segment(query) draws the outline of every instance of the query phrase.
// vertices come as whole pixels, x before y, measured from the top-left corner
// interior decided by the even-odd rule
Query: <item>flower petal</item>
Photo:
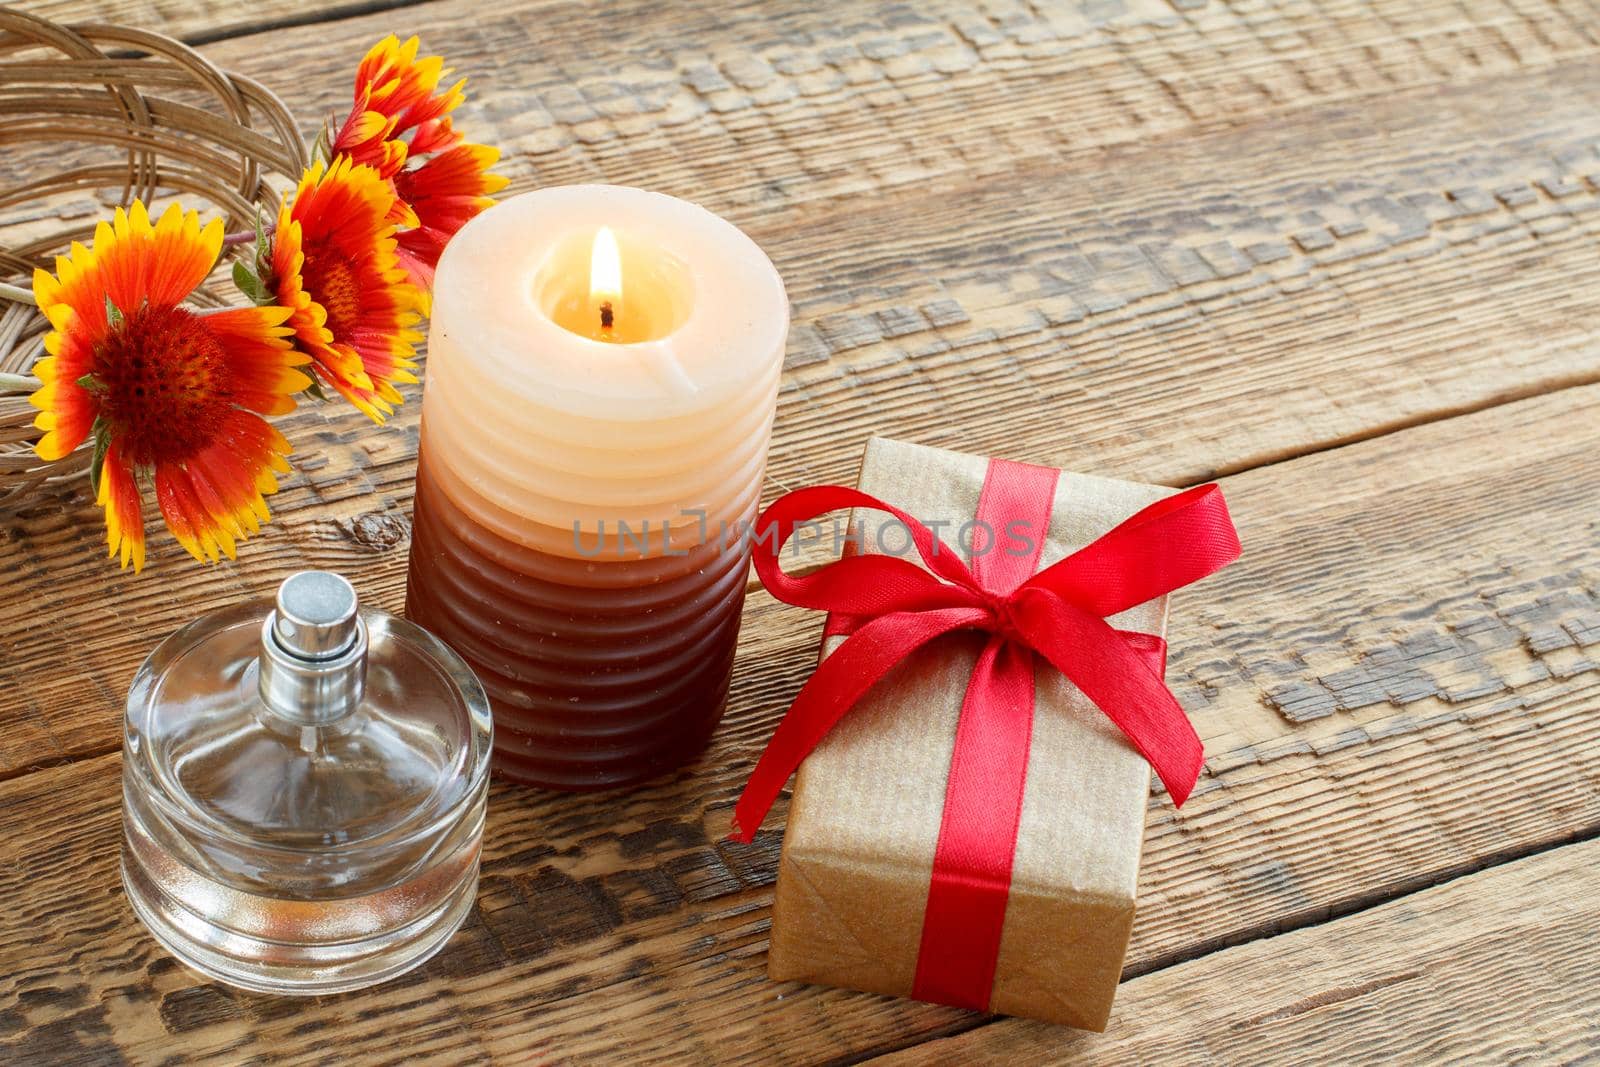
[[[153,304],[175,304],[183,300],[201,284],[216,264],[224,237],[222,220],[214,217],[202,230],[197,212],[184,213],[175,203],[166,210],[154,230],[152,251],[148,259],[151,268],[144,292],[144,298]]]
[[[214,542],[201,534],[209,525],[209,517],[194,497],[182,468],[176,464],[158,464],[153,472],[156,500],[166,525],[186,551],[197,560],[203,562],[215,562],[217,558]]]
[[[120,566],[125,569],[131,561],[136,574],[142,571],[145,558],[145,544],[141,500],[132,468],[123,455],[120,442],[113,440],[106,450],[99,476],[100,487],[97,502],[104,509],[107,528],[108,555],[120,556]]]
[[[35,427],[47,432],[34,445],[36,454],[45,461],[59,460],[71,452],[87,438],[99,409],[98,401],[78,382],[88,371],[92,352],[83,340],[72,334],[52,334],[50,347],[56,353],[37,360],[31,370],[42,384],[29,398],[31,404],[41,410],[34,420]]]

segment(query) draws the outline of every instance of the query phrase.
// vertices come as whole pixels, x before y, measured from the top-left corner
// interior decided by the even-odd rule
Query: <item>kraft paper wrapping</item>
[[[770,976],[904,996],[912,989],[958,714],[983,637],[961,634],[943,637],[905,660],[854,708],[803,763],[796,778],[777,882],[769,964]],[[1106,1025],[1130,934],[1150,781],[1150,768],[1109,720],[1057,671],[1042,662],[1037,671],[1036,714],[1013,874],[991,1004],[994,1012],[1045,1019],[1099,1032]],[[858,487],[924,521],[946,520],[940,538],[963,556],[954,531],[976,514],[987,459],[875,438],[866,447]],[[1062,472],[1039,568],[1053,564],[1173,489]],[[1165,596],[1108,619],[1116,628],[1165,635]],[[861,512],[851,518],[865,523],[864,551],[874,551],[883,513]],[[901,548],[904,532],[893,526],[883,530],[887,549]],[[845,639],[826,639],[824,658]]]

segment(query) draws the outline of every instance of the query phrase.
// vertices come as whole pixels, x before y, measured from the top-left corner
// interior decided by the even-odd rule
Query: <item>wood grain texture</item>
[[[473,79],[468,128],[504,147],[517,187],[591,180],[641,184],[700,201],[744,226],[768,249],[788,282],[796,313],[772,476],[781,485],[845,478],[869,432],[1089,466],[1144,479],[1184,481],[1600,375],[1583,327],[1593,319],[1595,172],[1600,172],[1595,9],[1567,4],[1389,3],[1197,5],[1144,0],[1087,5],[853,3],[846,18],[833,8],[755,4],[713,11],[630,3],[577,15],[570,4],[429,4],[427,38]],[[298,94],[312,112],[339,107],[346,93],[344,39],[294,30]],[[219,59],[266,78],[278,62],[239,40],[218,47]],[[383,16],[340,24],[377,32],[394,20]],[[1174,463],[1173,443],[1203,445]]]
[[[1341,31],[1363,41],[1380,31],[1447,50],[1484,35],[1515,41],[1515,62],[1485,49],[1479,79],[1457,81],[1460,63],[1425,64],[1358,108],[1338,93],[1262,103],[1271,121],[1200,124],[1120,147],[1098,135],[1030,154],[976,154],[968,172],[873,177],[870,189],[816,194],[822,174],[768,200],[747,198],[737,185],[749,175],[746,140],[696,140],[731,114],[705,105],[654,132],[624,124],[605,141],[614,152],[638,153],[637,171],[607,161],[606,178],[656,182],[735,216],[768,248],[787,280],[796,312],[768,488],[851,479],[862,442],[873,433],[1174,485],[1599,376],[1600,354],[1586,331],[1600,316],[1600,184],[1600,71],[1566,7],[1511,14],[1497,6],[1438,9],[1445,37],[1391,9],[1360,3],[1341,16]],[[298,469],[274,502],[279,519],[237,564],[199,571],[163,533],[152,536],[152,574],[139,582],[112,574],[97,549],[99,517],[80,492],[53,500],[0,530],[0,549],[17,562],[0,579],[0,647],[22,666],[0,678],[0,776],[116,747],[114,708],[139,659],[160,635],[200,611],[269,589],[289,570],[312,563],[351,570],[383,604],[399,606],[418,406],[414,399],[382,434],[355,413],[327,406],[289,421]],[[427,5],[432,44],[450,53],[480,91],[463,123],[508,145],[526,180],[580,180],[600,174],[569,167],[572,148],[542,147],[526,123],[545,56],[577,80],[614,78],[636,53],[673,72],[696,32],[705,48],[773,53],[838,37],[837,20],[790,11],[764,21],[743,10],[719,29],[692,15],[679,22],[652,8],[582,20],[558,3],[481,23],[454,2]],[[891,102],[896,130],[938,120],[963,137],[971,122],[1001,130],[1034,80],[1069,91],[1076,51],[1097,48],[1153,66],[1175,48],[1266,48],[1303,19],[1329,17],[1297,7],[1254,14],[1248,35],[1190,18],[1052,23],[1059,15],[1008,16],[991,58],[943,76],[974,95],[958,116],[924,116],[947,92]],[[222,42],[210,50],[221,62],[286,87],[308,115],[346,94],[353,39],[381,31],[386,14],[264,37]],[[819,155],[846,150],[846,114],[866,106],[848,83],[827,92],[733,110],[788,122],[795,109],[842,108],[806,130]],[[66,652],[28,621],[41,608],[81,638]],[[720,180],[673,176],[679,154],[713,168]],[[890,9],[866,7],[858,33],[892,18]],[[862,138],[850,171],[863,174],[876,149]],[[1127,112],[1085,96],[1127,121],[1127,142],[1145,128]],[[1232,67],[1218,59],[1202,67],[1219,79]],[[181,598],[158,577],[182,574]],[[690,90],[670,80],[671,101]]]
[[[1009,173],[1020,160],[1076,160],[1109,146],[1158,141],[1174,132],[1231,126],[1308,106],[1331,106],[1411,88],[1461,84],[1592,56],[1597,46],[1594,5],[1534,0],[1525,3],[1355,0],[1326,4],[1264,3],[1173,4],[1166,0],[1064,3],[856,0],[844,6],[749,2],[711,7],[632,0],[600,6],[569,0],[441,0],[424,6],[273,33],[268,51],[259,37],[222,42],[207,51],[225,65],[292,87],[295,101],[312,112],[347,107],[353,47],[389,32],[416,33],[471,81],[473,126],[511,153],[513,173],[545,185],[597,180],[642,185],[702,200],[741,223],[790,207],[843,197],[878,197],[884,190],[937,178]]]
[[[1149,816],[1140,909],[1128,971],[1141,975],[1227,945],[1306,925],[1600,828],[1600,773],[1591,760],[1593,706],[1600,694],[1600,538],[1592,505],[1600,491],[1600,387],[1586,387],[1496,408],[1237,475],[1224,484],[1248,548],[1246,561],[1174,600],[1172,681],[1208,742],[1207,776],[1181,814],[1156,797]],[[781,810],[751,848],[721,841],[737,789],[784,706],[812,666],[820,621],[759,595],[752,599],[729,719],[701,765],[638,792],[607,798],[554,796],[499,785],[492,796],[483,886],[470,926],[421,972],[379,991],[300,1003],[233,993],[173,965],[132,920],[116,881],[119,758],[108,754],[1,782],[0,893],[11,905],[1,917],[0,1048],[21,1059],[73,1048],[145,1062],[172,1048],[225,1063],[259,1053],[297,1062],[335,1054],[394,1060],[396,1027],[412,1036],[405,1049],[456,1063],[553,1058],[646,1061],[849,1058],[973,1026],[977,1018],[922,1004],[765,980],[764,954]],[[1297,711],[1286,693],[1320,689],[1330,694],[1320,712]]]
[[[1324,3],[1135,0],[1053,5],[1005,2],[684,5],[444,0],[354,18],[346,6],[57,0],[38,9],[216,39],[206,54],[279,90],[308,124],[345,104],[355,59],[382,33],[416,31],[473,81],[462,125],[504,148],[517,186],[600,180],[644,185],[696,199],[748,229],[784,272],[795,310],[769,488],[850,478],[869,433],[1176,485],[1222,472],[1248,548],[1245,561],[1175,603],[1169,678],[1207,740],[1207,776],[1183,813],[1152,804],[1129,997],[1240,968],[1264,989],[1259,1014],[1218,1000],[1198,1009],[1251,1037],[1283,1056],[1381,1051],[1343,1012],[1399,1011],[1379,971],[1283,966],[1274,987],[1273,945],[1352,946],[1338,931],[1416,899],[1426,886],[1600,829],[1600,776],[1590,758],[1600,683],[1600,387],[1600,259],[1600,4],[1551,0],[1334,0]],[[372,604],[401,606],[418,409],[415,396],[385,432],[336,407],[303,410],[286,423],[298,467],[274,502],[275,522],[238,564],[198,569],[158,533],[146,577],[117,576],[101,555],[100,516],[79,491],[0,524],[0,1052],[26,1062],[208,1061],[849,1060],[973,1027],[983,1020],[927,1005],[766,981],[764,956],[782,809],[749,849],[721,841],[737,787],[813,662],[820,621],[758,593],[750,601],[729,719],[699,767],[604,803],[496,786],[479,905],[467,928],[423,971],[369,993],[299,1002],[236,993],[180,968],[137,928],[117,883],[120,706],[135,666],[156,640],[198,613],[270,590],[290,570],[319,565],[347,572]],[[1457,967],[1438,988],[1480,1014],[1489,990]],[[1549,1014],[1552,1053],[1581,1055],[1583,1033]],[[1168,1039],[1132,1026],[1110,1037],[1138,1054]],[[1481,947],[1458,939],[1411,946],[1472,961]],[[992,1037],[1025,1058],[1032,1030],[1007,1024]],[[1539,942],[1562,967],[1593,964],[1558,938]],[[1479,909],[1488,945],[1515,945],[1514,930]],[[242,27],[333,19],[224,40]],[[947,1049],[983,1049],[986,1028]]]
[[[247,4],[230,0],[32,0],[15,6],[65,24],[106,23],[125,25],[161,33],[196,44],[263,31],[272,28],[326,22],[379,11],[391,11],[421,3],[423,0],[251,0]],[[404,14],[393,14],[393,18],[406,18]]]
[[[1007,1020],[873,1061],[874,1065],[945,1064],[954,1065],[1302,1062],[1427,1063],[1585,1062],[1600,1056],[1600,993],[1591,979],[1600,962],[1600,912],[1589,904],[1600,894],[1600,842],[1589,840],[1496,867],[1336,921],[1224,951],[1124,983],[1110,1032],[1089,1035],[1022,1020]]]

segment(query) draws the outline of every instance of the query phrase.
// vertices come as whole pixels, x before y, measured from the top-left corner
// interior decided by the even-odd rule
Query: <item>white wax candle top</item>
[[[437,274],[429,352],[430,378],[441,361],[469,357],[477,387],[498,389],[520,401],[564,415],[633,422],[682,416],[737,400],[769,372],[773,351],[782,351],[788,323],[788,303],[776,271],[760,248],[736,227],[696,205],[664,195],[625,187],[589,185],[554,188],[511,198],[472,219],[447,246]],[[588,298],[591,274],[590,256],[602,227],[611,231],[620,250],[622,291],[616,303],[617,336],[648,338],[620,344],[564,324],[561,301]],[[568,311],[566,320],[588,311]]]

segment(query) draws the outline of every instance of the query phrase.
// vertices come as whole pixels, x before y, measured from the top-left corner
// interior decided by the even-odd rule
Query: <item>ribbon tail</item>
[[[950,608],[925,612],[899,612],[879,617],[863,626],[826,658],[801,690],[757,764],[735,808],[732,838],[748,844],[792,774],[846,712],[898,663],[917,648],[946,633],[979,623],[988,617],[986,610],[974,608]]]
[[[1101,618],[1040,590],[1020,599],[1014,610],[1015,621],[1030,645],[1077,686],[1114,723],[1152,767],[1179,808],[1197,783],[1204,758],[1203,746],[1187,716],[1155,668],[1164,658],[1164,641],[1159,648],[1146,640],[1131,642]]]

